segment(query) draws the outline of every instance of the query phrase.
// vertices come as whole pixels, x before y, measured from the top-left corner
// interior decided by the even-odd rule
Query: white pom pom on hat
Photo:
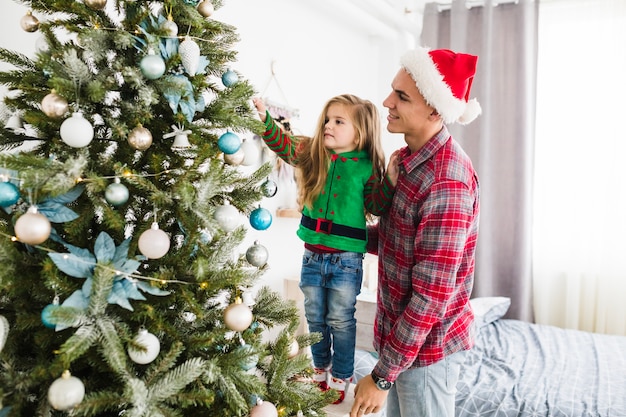
[[[467,124],[474,120],[481,112],[481,107],[476,99],[469,99],[470,91],[476,70],[477,56],[461,53],[457,53],[447,49],[430,50],[426,48],[417,48],[404,54],[401,59],[401,65],[411,76],[420,92],[428,104],[433,107],[442,117],[445,123],[454,123]]]

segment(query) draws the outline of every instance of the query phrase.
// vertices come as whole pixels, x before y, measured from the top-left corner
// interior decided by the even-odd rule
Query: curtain
[[[539,34],[537,126],[536,135],[535,198],[533,254],[534,295],[536,322],[597,332],[626,335],[626,266],[623,260],[626,254],[626,137],[622,130],[626,89],[626,2],[622,0],[553,0],[540,5]]]
[[[468,126],[449,125],[454,138],[462,145],[471,158],[478,174],[481,188],[481,217],[476,259],[475,282],[473,296],[506,296],[511,298],[511,305],[507,317],[533,322],[531,261],[532,247],[532,185],[535,120],[538,4],[531,0],[521,0],[499,4],[490,0],[478,5],[460,0],[454,0],[446,7],[433,3],[425,5],[423,27],[420,44],[434,49],[446,48],[479,56],[477,73],[470,94],[481,103],[483,114]]]

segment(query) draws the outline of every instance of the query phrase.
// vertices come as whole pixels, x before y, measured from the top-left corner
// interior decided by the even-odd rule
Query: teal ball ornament
[[[218,142],[218,148],[225,154],[234,154],[240,149],[242,141],[239,136],[231,132],[226,132],[219,137]]]
[[[230,69],[223,73],[222,78],[222,83],[227,87],[231,87],[239,81],[239,78],[237,74],[233,71]]]
[[[150,80],[154,80],[159,78],[165,73],[166,67],[165,63],[162,57],[158,55],[154,54],[149,54],[142,58],[140,64],[140,68],[143,75]]]
[[[257,230],[265,230],[271,226],[272,220],[272,216],[269,210],[260,207],[254,210],[253,210],[250,216],[250,223],[253,228]]]
[[[8,207],[14,205],[18,201],[20,197],[20,193],[18,187],[14,184],[10,182],[6,181],[4,182],[0,182],[0,207]]]
[[[46,328],[53,329],[55,329],[56,325],[51,319],[51,315],[53,311],[54,311],[60,307],[58,304],[49,304],[42,310],[41,315],[41,320],[43,324]]]
[[[106,187],[105,193],[105,198],[107,202],[116,207],[120,206],[124,204],[128,201],[129,195],[129,191],[127,187],[123,184],[117,181]]]

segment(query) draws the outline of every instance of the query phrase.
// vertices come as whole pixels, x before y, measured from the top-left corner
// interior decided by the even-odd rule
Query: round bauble
[[[250,216],[250,223],[253,228],[257,230],[265,230],[271,226],[272,222],[272,216],[270,211],[264,208],[258,208],[253,210]]]
[[[153,139],[151,132],[146,128],[140,125],[131,130],[127,139],[129,144],[136,150],[143,151],[147,149],[151,146]]]
[[[139,66],[143,75],[147,78],[151,80],[158,79],[165,73],[166,69],[166,65],[164,60],[160,55],[152,54],[148,54],[142,58]]]
[[[56,325],[51,319],[50,316],[52,312],[60,307],[58,304],[51,303],[53,304],[49,304],[45,307],[44,308],[41,313],[41,320],[43,324],[46,328],[53,329],[55,329]]]
[[[227,203],[226,203],[221,206],[217,207],[215,211],[213,216],[222,230],[226,232],[230,232],[237,228],[241,223],[241,216],[239,211],[233,206]]]
[[[31,11],[28,11],[27,14],[22,17],[20,21],[20,25],[23,30],[31,33],[37,31],[39,27],[39,20],[34,16],[33,16]]]
[[[35,47],[37,51],[41,53],[45,53],[49,51],[49,45],[45,37],[46,36],[40,36],[35,42]]]
[[[268,259],[268,250],[256,240],[253,245],[248,248],[246,252],[246,259],[252,266],[260,267],[266,264]]]
[[[81,380],[71,375],[69,371],[67,370],[63,372],[62,376],[54,381],[48,389],[48,400],[50,404],[55,410],[64,411],[71,409],[82,402],[85,394],[85,387]]]
[[[19,217],[16,222],[14,228],[17,239],[23,243],[31,245],[37,245],[47,240],[50,235],[52,229],[51,224],[47,217],[39,213],[38,212],[36,206],[31,206],[26,213]]]
[[[0,207],[8,207],[16,204],[20,197],[20,193],[18,187],[14,184],[8,181],[2,181],[0,184]]]
[[[287,351],[288,357],[288,358],[292,358],[298,355],[300,349],[299,344],[296,339],[293,339],[293,340],[288,347],[288,353]]]
[[[178,36],[178,27],[176,23],[170,18],[172,17],[168,17],[168,19],[164,21],[160,24],[161,29],[162,29],[166,32],[167,36],[174,37]]]
[[[139,350],[132,347],[132,346],[128,348],[128,354],[132,361],[138,364],[147,364],[155,360],[160,352],[160,341],[156,336],[144,329],[140,329],[137,335],[133,340],[136,344],[143,346],[146,350]]]
[[[108,0],[84,0],[85,4],[93,9],[100,10],[104,9],[106,7],[107,1]]]
[[[0,352],[2,352],[8,338],[9,328],[10,328],[8,320],[2,315],[0,315]]]
[[[278,412],[276,408],[273,403],[266,401],[258,400],[257,405],[253,407],[250,411],[250,417],[278,417]]]
[[[277,184],[273,181],[269,179],[268,178],[261,186],[261,191],[264,196],[270,198],[276,195],[278,188]]]
[[[244,344],[237,348],[240,353],[244,355],[243,360],[239,364],[242,369],[246,371],[253,369],[257,364],[259,359],[258,355],[254,352],[254,348],[250,345]]]
[[[42,111],[49,117],[57,119],[62,117],[68,112],[69,106],[67,100],[61,96],[54,92],[51,92],[42,99],[41,106]]]
[[[237,299],[234,303],[230,304],[224,311],[224,322],[228,329],[235,331],[244,331],[249,327],[253,320],[253,315],[251,309],[246,305],[242,303],[240,299]]]
[[[64,120],[60,127],[60,134],[62,141],[71,147],[78,148],[84,147],[90,144],[94,136],[94,130],[90,122],[83,117],[82,113],[76,111],[72,116]]]
[[[116,181],[108,186],[105,191],[105,198],[108,203],[116,207],[124,204],[128,201],[129,195],[129,191],[127,187],[123,184],[121,184],[120,180],[116,178]]]
[[[229,69],[224,73],[223,74],[221,78],[222,79],[222,83],[227,87],[231,87],[239,81],[239,79],[237,73]]]
[[[208,0],[204,0],[198,4],[197,9],[199,13],[203,16],[207,18],[211,16],[214,12],[214,7],[211,1]]]
[[[258,145],[256,141],[243,139],[241,145],[241,149],[245,155],[241,164],[245,166],[252,166],[259,163],[261,156],[261,149]]]
[[[244,161],[245,155],[242,149],[238,149],[236,152],[229,154],[224,154],[224,160],[227,164],[236,166],[240,165]]]
[[[150,259],[157,259],[163,257],[169,251],[170,245],[170,239],[167,233],[159,229],[158,223],[154,222],[151,226],[151,228],[143,232],[140,236],[138,242],[138,248],[143,255]]]
[[[240,149],[242,143],[241,138],[237,135],[231,132],[227,132],[223,134],[218,138],[218,148],[225,154],[232,154],[236,152]]]

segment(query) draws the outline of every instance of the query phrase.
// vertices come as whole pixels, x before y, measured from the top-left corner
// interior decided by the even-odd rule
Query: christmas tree
[[[0,131],[0,260],[0,416],[251,416],[255,417],[325,415],[323,408],[337,397],[331,391],[322,393],[307,377],[312,366],[303,349],[320,340],[317,334],[296,335],[299,314],[295,305],[258,283],[267,267],[268,251],[259,241],[245,249],[243,243],[249,229],[266,230],[271,226],[271,213],[260,204],[275,192],[269,163],[242,171],[242,135],[264,130],[249,101],[255,89],[230,66],[235,60],[236,29],[211,17],[221,1],[208,0],[14,0],[25,6],[21,28],[39,35],[35,57],[0,48],[0,59],[12,67],[0,73],[0,83],[8,89],[3,106],[5,128]]]

